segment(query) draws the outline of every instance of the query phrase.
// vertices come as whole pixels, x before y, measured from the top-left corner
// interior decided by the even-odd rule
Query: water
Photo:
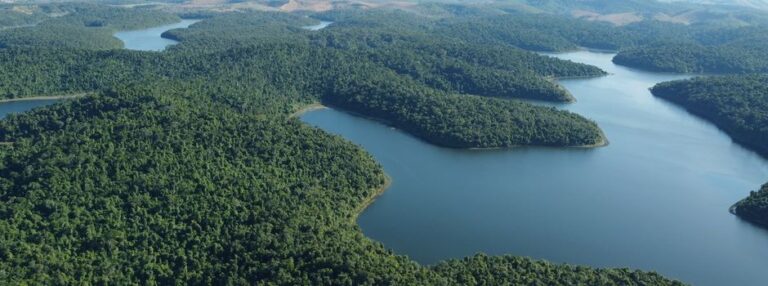
[[[124,49],[146,51],[164,51],[168,46],[177,44],[178,41],[162,38],[161,34],[169,30],[181,28],[186,28],[195,23],[201,21],[194,19],[185,19],[178,23],[154,27],[146,29],[129,31],[124,31],[116,33],[114,36],[124,42]]]
[[[8,102],[0,102],[0,119],[4,118],[10,114],[18,113],[30,110],[34,108],[54,104],[62,99],[47,99],[45,100],[31,100]]]
[[[613,74],[604,78],[569,80],[561,82],[579,99],[577,103],[559,106],[596,120],[612,144],[606,147],[591,149],[524,148],[496,151],[453,150],[432,146],[399,131],[374,122],[329,109],[310,112],[301,117],[304,121],[359,144],[374,156],[393,179],[393,184],[376,202],[362,213],[357,221],[367,236],[423,264],[431,264],[443,259],[464,257],[479,252],[525,256],[557,262],[605,267],[627,267],[653,271],[696,285],[766,285],[768,273],[768,232],[743,221],[727,212],[729,207],[768,180],[768,161],[741,147],[712,125],[663,100],[653,97],[647,89],[656,83],[681,78],[685,76],[643,72],[612,65],[611,54],[577,52],[557,55],[561,58],[596,65]]]
[[[302,28],[313,31],[317,31],[325,28],[332,24],[334,22],[326,21],[320,21],[320,23],[316,25],[305,26]]]

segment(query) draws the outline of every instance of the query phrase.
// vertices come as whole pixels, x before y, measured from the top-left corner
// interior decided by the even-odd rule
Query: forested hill
[[[552,101],[566,100],[556,84],[527,87],[515,75],[542,80],[546,76],[601,75],[599,69],[538,56],[510,48],[497,49],[484,44],[463,42],[449,44],[453,39],[419,31],[401,31],[419,41],[409,43],[391,36],[399,18],[382,27],[363,30],[340,27],[314,33],[299,28],[307,19],[300,15],[264,13],[214,14],[185,33],[176,33],[184,42],[165,53],[108,50],[76,43],[65,48],[48,44],[46,33],[36,34],[36,46],[16,45],[0,49],[0,93],[6,98],[91,91],[95,94],[0,120],[0,259],[0,285],[101,284],[432,285],[683,285],[654,273],[623,269],[598,269],[552,264],[523,258],[478,256],[445,262],[424,267],[364,237],[354,220],[362,208],[383,190],[386,180],[381,167],[359,147],[288,116],[298,108],[320,100],[397,124],[436,143],[493,146],[520,144],[586,145],[600,138],[598,129],[589,121],[572,113],[468,93],[521,99],[537,88]],[[295,17],[297,26],[287,21],[270,26],[272,18]],[[240,17],[239,33],[227,33]],[[421,50],[421,46],[447,47],[443,50]],[[394,54],[394,46],[402,50],[402,60]],[[508,50],[516,56],[503,58]]]
[[[746,75],[740,76],[706,77],[663,83],[658,85],[652,89],[653,94],[681,105],[691,112],[713,122],[727,133],[736,141],[768,157],[768,75]],[[736,204],[731,210],[736,214],[745,219],[768,227],[768,187],[764,186],[759,192],[752,192],[748,198]]]
[[[216,15],[187,29],[174,30],[168,34],[183,41],[166,53],[142,53],[127,51],[91,51],[82,49],[10,48],[0,51],[4,68],[0,78],[5,83],[0,88],[0,94],[10,98],[43,94],[80,92],[110,87],[117,83],[144,81],[159,77],[189,79],[203,76],[226,79],[262,82],[273,85],[308,102],[322,101],[390,123],[426,140],[443,146],[469,148],[492,148],[525,145],[572,146],[596,146],[606,141],[595,123],[569,112],[488,98],[529,99],[559,102],[572,101],[572,96],[551,79],[561,77],[601,76],[606,73],[598,68],[538,55],[511,47],[457,41],[444,35],[431,33],[419,27],[409,28],[402,26],[402,13],[382,11],[374,21],[377,27],[341,23],[328,30],[313,32],[300,28],[307,23],[305,17],[281,13],[229,13]],[[344,93],[365,90],[366,96]],[[398,86],[388,87],[396,81]]]

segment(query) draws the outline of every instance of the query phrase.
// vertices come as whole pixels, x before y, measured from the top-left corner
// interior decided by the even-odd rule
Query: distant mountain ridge
[[[768,0],[666,0],[660,2],[685,2],[698,4],[715,5],[720,5],[741,6],[759,9],[768,10]]]

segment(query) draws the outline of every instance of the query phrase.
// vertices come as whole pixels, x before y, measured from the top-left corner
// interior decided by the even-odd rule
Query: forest
[[[0,51],[3,67],[0,77],[6,84],[0,85],[0,95],[10,98],[48,94],[76,93],[106,88],[123,82],[141,82],[160,77],[189,80],[204,78],[228,81],[240,80],[278,87],[276,93],[293,94],[306,102],[321,101],[392,124],[440,146],[468,148],[491,148],[524,145],[568,146],[590,146],[602,144],[605,140],[595,124],[577,115],[548,108],[535,107],[529,103],[496,100],[489,97],[565,102],[572,101],[573,97],[551,79],[562,77],[603,76],[605,72],[595,67],[549,58],[514,48],[460,42],[426,33],[418,28],[407,30],[398,26],[397,12],[387,23],[383,13],[376,22],[382,27],[362,29],[353,25],[342,25],[316,34],[301,28],[307,18],[283,13],[223,14],[208,19],[187,29],[172,30],[169,34],[183,41],[168,53],[152,54],[118,50],[100,51],[84,47],[80,49],[8,48]],[[361,96],[348,94],[363,89],[370,95],[358,101]],[[460,106],[475,106],[471,112],[457,112]],[[291,18],[304,19],[293,24]]]
[[[728,37],[712,37],[711,33],[696,39],[687,39],[683,41],[659,42],[644,46],[630,48],[620,51],[614,59],[615,63],[654,71],[688,73],[714,73],[721,74],[732,73],[739,74],[768,72],[768,49],[764,44],[768,38],[768,26],[754,27],[729,29],[719,32]]]
[[[431,142],[452,147],[499,147],[517,145],[586,145],[599,143],[603,135],[594,123],[574,114],[515,100],[530,97],[562,103],[570,99],[551,78],[604,75],[600,69],[545,57],[519,50],[466,41],[455,42],[457,38],[430,34],[417,27],[408,32],[395,15],[387,25],[387,13],[369,23],[371,28],[363,32],[352,24],[318,32],[302,30],[307,18],[277,13],[215,14],[188,29],[168,33],[183,42],[164,53],[117,50],[118,45],[96,46],[86,38],[99,38],[116,28],[135,28],[146,24],[144,15],[164,23],[177,15],[149,16],[152,12],[80,5],[71,14],[49,21],[67,21],[67,25],[40,24],[21,41],[14,36],[23,28],[7,30],[0,53],[0,96],[7,98],[87,92],[94,94],[0,120],[0,125],[0,197],[0,283],[13,285],[34,284],[419,285],[683,285],[652,272],[623,269],[600,269],[556,264],[511,256],[491,257],[481,255],[422,266],[365,237],[354,221],[364,204],[379,193],[387,180],[380,165],[358,146],[300,122],[289,114],[310,103],[323,102],[400,126]],[[80,40],[61,39],[58,30],[93,31]],[[401,48],[401,58],[392,52]],[[235,25],[238,32],[226,32]]]
[[[764,156],[768,156],[768,75],[750,75],[710,77],[702,77],[686,80],[661,83],[651,89],[653,94],[682,106],[692,113],[712,122],[731,136],[733,140],[750,148]],[[766,226],[768,221],[768,188],[764,186],[759,192],[752,192],[748,198],[736,204],[731,210],[737,215],[749,221]]]

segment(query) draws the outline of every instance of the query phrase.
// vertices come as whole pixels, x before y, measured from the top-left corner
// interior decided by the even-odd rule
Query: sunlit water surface
[[[169,46],[177,44],[177,41],[160,37],[162,33],[173,29],[186,28],[195,23],[201,21],[194,19],[185,19],[180,22],[172,24],[154,27],[146,29],[126,31],[122,31],[115,34],[115,37],[124,42],[124,49],[146,51],[163,51]]]

